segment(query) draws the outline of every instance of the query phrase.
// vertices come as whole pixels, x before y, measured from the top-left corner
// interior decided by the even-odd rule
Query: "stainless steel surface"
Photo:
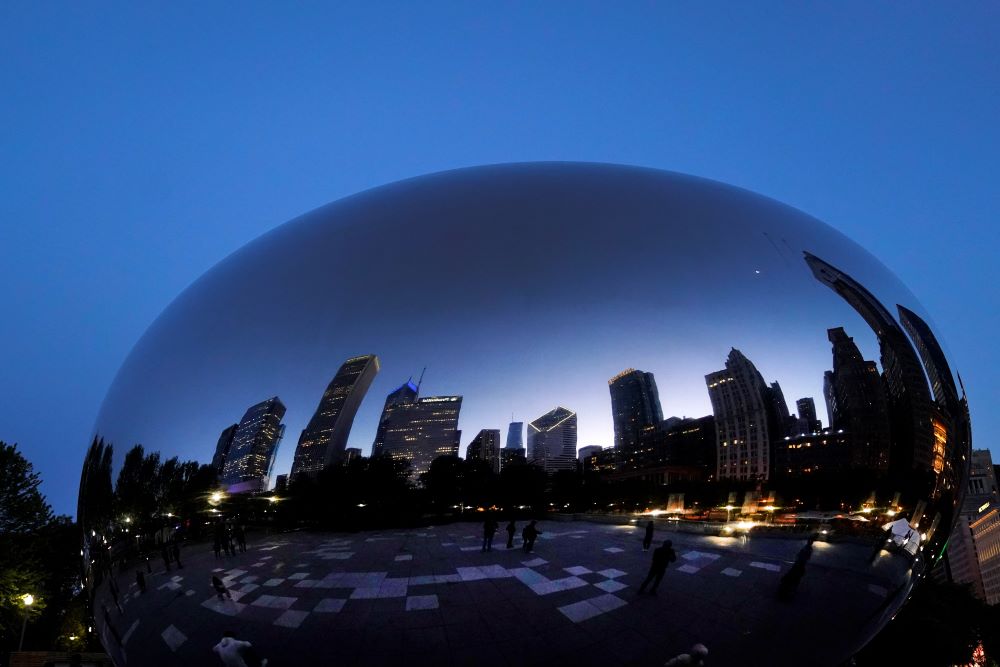
[[[604,664],[625,644],[620,662],[655,665],[701,641],[715,664],[841,664],[888,622],[943,551],[965,483],[971,433],[964,393],[920,304],[881,263],[841,234],[795,209],[731,186],[668,172],[599,164],[542,163],[479,167],[414,178],[348,197],[276,228],[223,260],[178,297],[138,341],[107,394],[83,471],[79,515],[87,532],[82,552],[99,632],[118,665],[216,664],[212,649],[226,628],[249,640],[273,664],[394,663]],[[677,553],[655,602],[635,593],[650,559],[639,543],[648,520],[655,519],[656,543],[672,538]],[[536,517],[545,527],[534,557],[502,548],[504,524]],[[525,472],[502,447],[511,421],[525,422],[526,457],[549,474]],[[212,553],[220,527],[248,534],[248,552]],[[419,473],[454,444],[460,456],[484,428],[474,447],[484,464],[438,461],[427,478]],[[493,512],[501,524],[497,552],[476,551],[483,518]],[[384,415],[388,394],[422,378],[417,395]],[[619,445],[583,461],[578,473],[569,449]],[[455,638],[459,634],[494,628],[471,646]],[[660,411],[649,407],[651,382],[633,369],[653,374]],[[237,594],[230,600],[210,587],[213,574]],[[185,567],[164,571],[175,543]],[[381,463],[370,458],[384,419]],[[440,410],[458,410],[458,435]],[[277,478],[301,468],[289,489]],[[135,570],[145,573],[147,591],[140,594]],[[579,611],[600,595],[593,617]],[[460,401],[413,401],[460,395]]]

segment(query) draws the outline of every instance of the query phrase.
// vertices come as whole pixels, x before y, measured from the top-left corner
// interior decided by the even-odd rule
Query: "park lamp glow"
[[[33,595],[29,593],[27,593],[23,595],[22,594],[21,599],[25,607],[29,607],[33,604],[35,599]]]
[[[728,504],[723,508],[727,510],[727,511],[731,511],[735,509],[735,506],[730,504]]]
[[[221,502],[224,498],[224,494],[220,491],[216,491],[211,493],[209,497],[209,501],[213,504],[217,504]]]

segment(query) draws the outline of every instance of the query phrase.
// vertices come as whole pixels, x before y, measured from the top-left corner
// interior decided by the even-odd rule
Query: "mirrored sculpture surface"
[[[407,180],[343,199],[276,228],[222,261],[177,298],[137,342],[106,397],[84,465],[80,494],[84,564],[97,630],[117,665],[213,664],[244,639],[273,664],[352,664],[657,665],[701,642],[718,665],[841,665],[890,620],[944,550],[967,473],[971,433],[965,396],[928,318],[909,291],[873,257],[828,226],[777,202],[719,183],[656,170],[596,164],[540,163],[466,169]]]

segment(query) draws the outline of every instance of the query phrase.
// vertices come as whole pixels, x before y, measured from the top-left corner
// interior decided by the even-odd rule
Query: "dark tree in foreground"
[[[40,478],[16,447],[0,442],[0,654],[16,648],[25,614],[31,614],[24,648],[47,648],[59,645],[80,650],[85,648],[83,616],[77,612],[78,622],[68,622],[73,609],[80,610],[83,602],[79,594],[80,542],[79,530],[69,517],[54,517],[48,504],[39,490]],[[26,609],[21,596],[27,593],[34,597],[34,604]],[[78,640],[68,640],[73,635]]]

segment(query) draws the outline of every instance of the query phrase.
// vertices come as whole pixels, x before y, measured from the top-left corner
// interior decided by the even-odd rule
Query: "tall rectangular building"
[[[608,381],[611,399],[614,430],[614,447],[621,452],[633,451],[638,447],[644,428],[660,423],[663,419],[657,388],[653,374],[628,368]]]
[[[468,446],[466,453],[466,461],[482,461],[488,463],[495,473],[499,473],[501,465],[500,454],[500,429],[482,429],[475,437]]]
[[[372,456],[379,456],[384,453],[387,428],[396,409],[402,406],[409,405],[417,401],[419,390],[419,386],[412,383],[411,378],[389,394],[386,398],[380,418],[372,448]]]
[[[549,473],[561,470],[576,470],[577,432],[577,414],[563,407],[557,407],[528,424],[528,454],[530,462],[541,467]]]
[[[967,493],[946,551],[948,569],[952,579],[958,583],[968,584],[976,596],[991,605],[1000,603],[1000,496],[989,450],[976,450],[972,453]]]
[[[376,355],[364,355],[345,360],[327,387],[313,416],[301,434],[294,456],[290,477],[293,481],[299,476],[305,474],[313,475],[343,458],[349,434],[357,411],[371,383],[379,370],[379,361]]]
[[[390,415],[384,419],[383,439],[380,449],[381,454],[410,462],[410,480],[418,484],[420,475],[428,471],[433,460],[442,455],[458,456],[461,432],[457,427],[463,396],[436,396],[422,398],[410,403],[400,403],[393,406]]]
[[[874,361],[865,360],[852,337],[848,336],[842,327],[828,329],[828,338],[832,345],[833,369],[825,373],[824,392],[832,430],[846,432],[849,442],[847,467],[866,468],[883,472],[888,470],[891,445],[891,434],[888,407],[882,379]]]
[[[247,410],[234,433],[231,446],[223,468],[222,483],[227,485],[229,491],[234,493],[247,492],[258,492],[267,490],[276,452],[284,433],[284,424],[280,423],[286,411],[284,405],[276,395],[251,407]]]
[[[712,406],[716,431],[717,461],[716,479],[767,480],[770,474],[771,458],[771,436],[768,423],[775,421],[769,413],[771,398],[770,390],[755,366],[738,350],[733,347],[727,359],[725,369],[708,374],[705,378]]]

